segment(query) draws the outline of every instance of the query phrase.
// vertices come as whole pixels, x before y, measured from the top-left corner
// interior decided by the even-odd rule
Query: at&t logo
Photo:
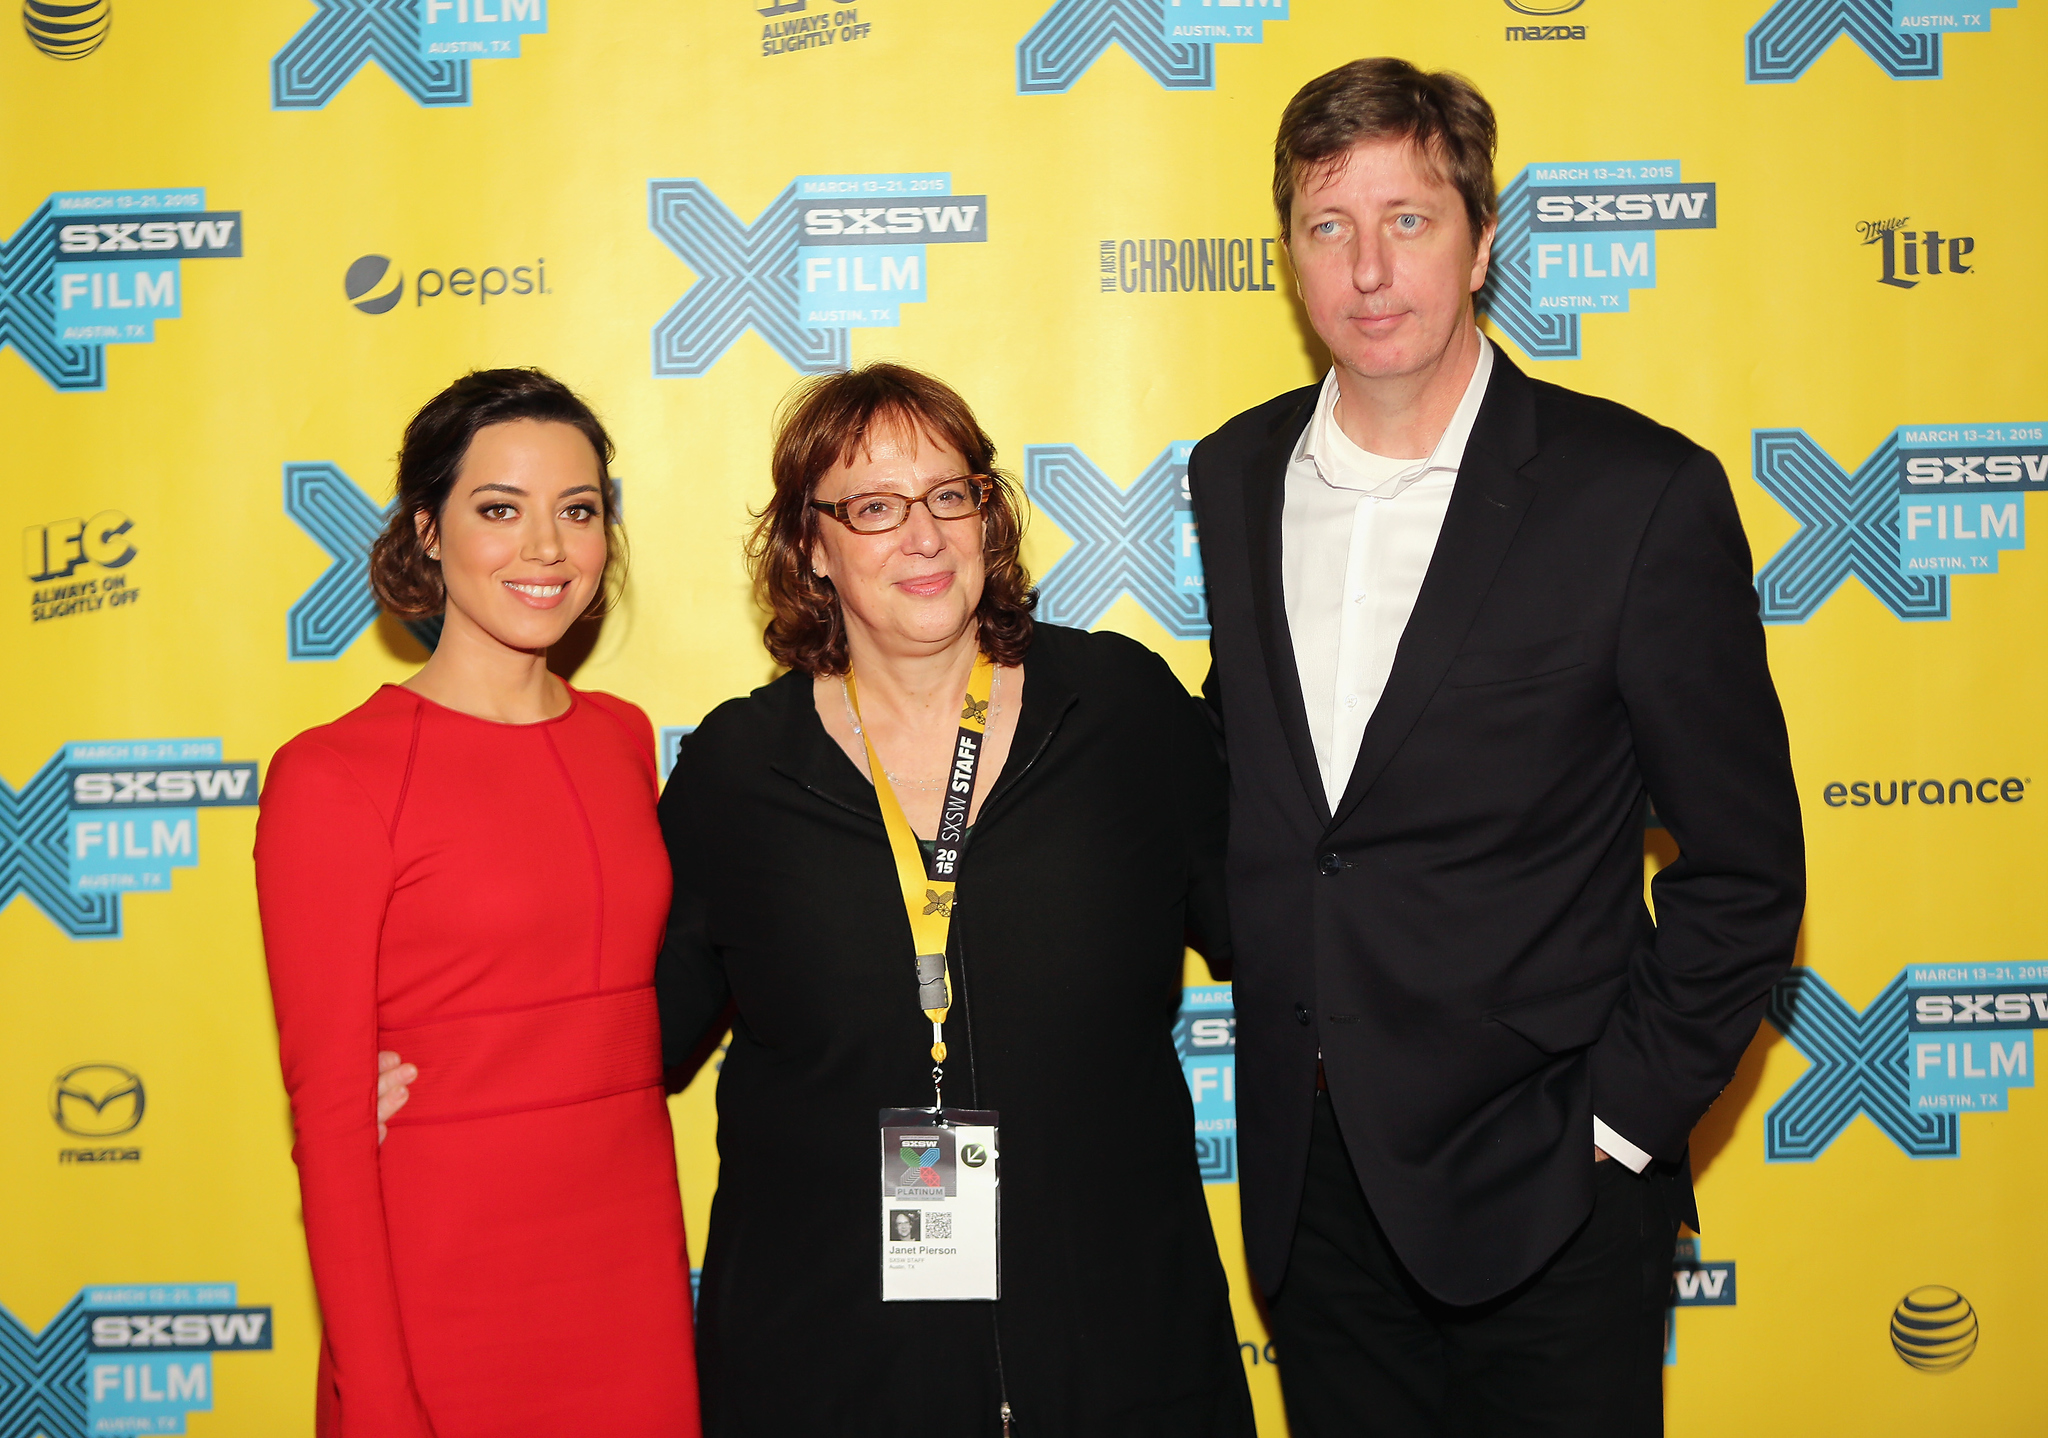
[[[111,0],[78,0],[74,3],[63,3],[59,0],[24,0],[22,11],[23,26],[29,40],[43,54],[59,60],[81,59],[97,50],[106,38],[111,25]]]
[[[453,266],[445,269],[429,267],[419,270],[413,278],[413,308],[446,296],[486,306],[493,298],[548,295],[544,256],[527,265]],[[350,304],[364,314],[381,315],[389,312],[405,298],[407,280],[403,269],[385,255],[367,254],[353,261],[344,274],[343,289]]]

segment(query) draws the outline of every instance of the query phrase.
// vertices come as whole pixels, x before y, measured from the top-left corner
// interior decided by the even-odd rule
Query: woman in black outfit
[[[1221,890],[1225,781],[1198,708],[1160,658],[1127,638],[1031,623],[1015,500],[993,468],[993,446],[957,394],[915,370],[880,364],[810,382],[783,417],[775,451],[775,492],[750,549],[783,678],[715,710],[683,744],[659,807],[676,883],[657,984],[669,1063],[700,1054],[729,1020],[733,1031],[717,1085],[721,1166],[698,1305],[699,1363],[707,1435],[882,1434],[1250,1438],[1251,1409],[1194,1150],[1191,1105],[1172,1042],[1187,931],[1215,953],[1225,941]],[[877,1111],[932,1103],[932,1024],[921,1010],[909,922],[868,761],[870,742],[920,840],[933,840],[962,700],[979,653],[998,666],[947,950],[954,996],[945,1031],[947,1104],[1000,1111],[1002,1298],[993,1302],[881,1302]]]

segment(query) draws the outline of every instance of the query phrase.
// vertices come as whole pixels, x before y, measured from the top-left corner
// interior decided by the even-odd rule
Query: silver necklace
[[[927,793],[942,792],[950,778],[950,773],[929,781],[905,778],[884,767],[883,772],[891,784],[899,788],[908,788]],[[846,679],[841,677],[840,686],[847,719],[855,738],[864,738],[864,733],[857,712],[852,703]],[[993,729],[996,718],[1003,711],[1000,699],[1001,669],[998,665],[992,677],[990,710],[988,728]]]

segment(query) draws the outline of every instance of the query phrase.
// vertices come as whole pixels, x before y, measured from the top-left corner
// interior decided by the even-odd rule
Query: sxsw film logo
[[[329,555],[329,565],[286,612],[287,654],[289,660],[323,661],[338,658],[376,619],[379,607],[369,581],[369,558],[372,545],[389,518],[390,507],[377,505],[339,466],[325,462],[294,462],[283,465],[283,506],[287,515]],[[441,620],[435,616],[406,623],[405,627],[430,651],[439,637]]]
[[[1678,1239],[1674,1255],[1670,1302],[1667,1308],[1665,1363],[1668,1367],[1676,1362],[1676,1310],[1680,1308],[1711,1307],[1732,1307],[1736,1305],[1736,1265],[1731,1261],[1709,1261],[1701,1258],[1697,1236]]]
[[[1019,94],[1058,94],[1069,90],[1111,44],[1117,44],[1162,87],[1173,90],[1214,90],[1215,82],[1214,45],[1262,43],[1264,23],[1289,19],[1289,0],[1056,0],[1017,45],[1017,86]]]
[[[2011,1089],[2033,1087],[2036,1031],[2048,1025],[2048,964],[1909,965],[1860,1014],[1812,969],[1796,968],[1774,988],[1765,1016],[1812,1065],[1771,1107],[1766,1116],[1766,1158],[1776,1163],[1816,1160],[1860,1112],[1911,1158],[1958,1157],[1960,1115],[2007,1110]]]
[[[1118,485],[1073,445],[1025,446],[1025,488],[1033,504],[1075,542],[1041,577],[1037,613],[1049,622],[1087,629],[1126,591],[1176,639],[1202,639],[1210,632],[1199,540],[1187,478],[1187,463],[1194,441],[1170,443],[1127,488]]]
[[[1174,1042],[1193,1103],[1198,1166],[1205,1183],[1229,1183],[1237,1180],[1235,1089],[1235,1027],[1234,1002],[1230,985],[1186,987],[1174,1030]]]
[[[84,1438],[88,1435],[187,1433],[187,1414],[213,1411],[215,1355],[272,1351],[272,1309],[240,1306],[235,1283],[206,1284],[93,1286],[74,1296],[38,1334],[0,1306],[0,1417],[6,1437]]]
[[[1901,289],[1915,289],[1921,282],[1918,276],[1962,275],[1974,272],[1974,267],[1963,260],[1975,250],[1974,236],[1944,236],[1937,230],[1916,231],[1904,229],[1911,217],[1900,217],[1856,223],[1864,245],[1879,247],[1882,268],[1876,282]],[[1948,267],[1942,268],[1945,253]]]
[[[313,0],[317,11],[272,60],[272,101],[274,109],[321,109],[368,63],[374,62],[421,106],[468,106],[471,102],[469,63],[475,59],[519,58],[522,35],[547,33],[547,0]]]
[[[30,619],[34,623],[138,603],[141,592],[127,568],[137,556],[133,521],[125,513],[109,508],[87,519],[72,518],[28,527],[23,532],[23,572],[32,585]],[[88,564],[94,572],[83,575],[75,573]]]
[[[445,296],[485,306],[494,298],[552,294],[545,280],[545,257],[529,265],[485,265],[419,269],[413,281],[413,308]],[[343,277],[343,289],[349,303],[364,314],[381,315],[393,310],[406,296],[405,271],[386,255],[366,254],[351,262]]]
[[[10,346],[59,391],[94,391],[106,388],[105,345],[154,342],[156,321],[182,316],[184,260],[242,256],[241,212],[207,210],[204,189],[61,192],[50,196],[0,248],[0,347]]]
[[[198,812],[201,808],[255,806],[258,796],[257,765],[248,761],[226,761],[218,738],[71,743],[17,791],[0,780],[0,908],[22,893],[73,939],[121,937],[121,895],[170,889],[173,870],[197,866]]]
[[[1682,181],[1680,161],[1529,165],[1502,191],[1491,269],[1481,302],[1486,314],[1532,360],[1579,358],[1581,317],[1628,312],[1633,291],[1657,286],[1657,237],[1659,231],[1715,229],[1717,222],[1717,189],[1712,182]]]
[[[848,367],[851,329],[897,326],[901,304],[926,300],[927,246],[988,241],[987,196],[953,194],[949,173],[799,176],[750,225],[743,222],[699,179],[654,180],[649,183],[650,227],[697,274],[697,280],[652,330],[655,377],[694,377],[706,373],[750,326],[800,373],[821,373]]]
[[[1747,77],[1750,83],[1783,83],[1795,81],[1845,34],[1893,79],[1939,79],[1942,74],[1941,34],[1989,31],[1992,21],[1990,10],[2016,7],[2019,0],[1965,0],[1968,9],[1929,4],[1924,0],[1777,0],[1746,36]]]
[[[2048,425],[1900,426],[1851,474],[1838,465],[1801,429],[1753,431],[1753,472],[1758,483],[1802,522],[1802,526],[1756,576],[1766,623],[1804,623],[1853,574],[1901,620],[1948,619],[1950,578],[1997,573],[1999,551],[2025,548],[2025,493],[2048,488]]]

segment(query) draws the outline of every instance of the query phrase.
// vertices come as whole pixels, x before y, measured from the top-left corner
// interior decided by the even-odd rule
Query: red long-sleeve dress
[[[574,691],[565,715],[529,726],[485,722],[389,684],[344,718],[300,735],[277,752],[263,791],[255,848],[257,886],[313,1271],[325,1326],[317,1410],[321,1438],[473,1438],[588,1433],[614,1438],[694,1438],[699,1429],[686,1252],[651,980],[670,898],[671,874],[655,814],[657,781],[650,723],[638,708],[606,694]],[[396,1049],[421,1072],[380,1150],[375,1121],[375,1054]]]

